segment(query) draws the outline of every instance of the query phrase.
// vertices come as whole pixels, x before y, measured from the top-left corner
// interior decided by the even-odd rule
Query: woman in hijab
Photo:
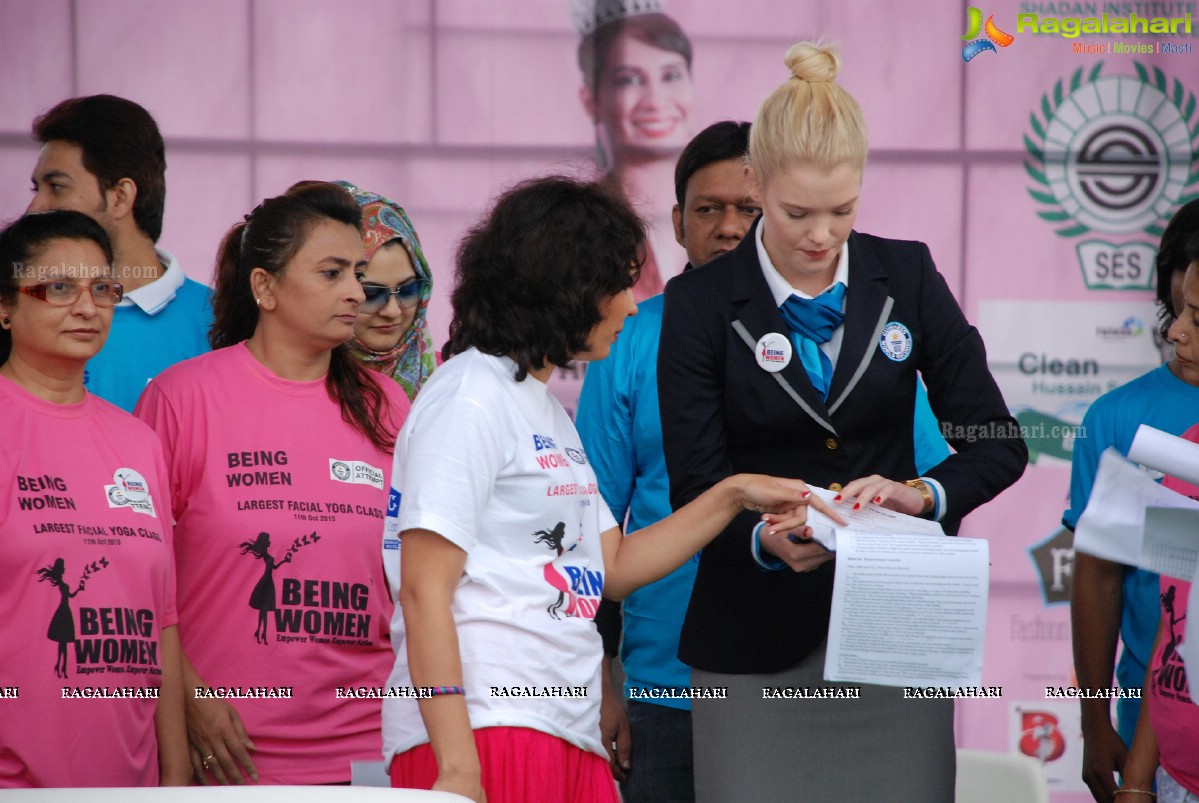
[[[402,207],[383,196],[363,190],[347,181],[334,182],[349,191],[362,209],[365,252],[368,263],[363,279],[365,301],[361,304],[353,338],[349,344],[352,353],[373,370],[391,375],[412,400],[436,366],[435,350],[428,330],[426,315],[432,291],[432,277],[415,229]]]

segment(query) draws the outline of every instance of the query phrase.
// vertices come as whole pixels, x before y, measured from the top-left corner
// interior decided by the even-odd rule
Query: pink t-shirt
[[[154,717],[161,678],[160,629],[176,624],[170,504],[161,444],[150,429],[117,407],[90,394],[77,404],[55,404],[34,396],[0,375],[0,579],[0,770],[0,787],[157,785],[159,778]]]
[[[388,630],[392,606],[382,567],[381,543],[392,459],[342,419],[340,406],[329,398],[324,380],[297,382],[280,379],[239,344],[188,360],[164,371],[149,384],[134,412],[158,431],[163,440],[175,505],[180,634],[184,651],[203,679],[235,707],[258,750],[252,754],[263,783],[304,784],[349,781],[351,760],[377,760],[381,752],[379,699],[343,699],[338,689],[353,685],[383,686],[393,661]],[[379,382],[390,405],[393,432],[401,425],[411,403],[394,382]]]
[[[1162,633],[1150,665],[1149,711],[1160,754],[1159,762],[1168,774],[1191,792],[1199,794],[1199,719],[1199,707],[1192,700],[1187,671],[1178,650],[1184,637],[1191,582],[1160,576]],[[1162,485],[1191,498],[1199,500],[1199,487],[1167,476]],[[1186,432],[1182,437],[1199,443],[1199,424]]]

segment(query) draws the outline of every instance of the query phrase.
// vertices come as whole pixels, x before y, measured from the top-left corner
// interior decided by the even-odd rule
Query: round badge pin
[[[901,362],[907,359],[911,353],[913,344],[913,338],[908,328],[900,322],[892,321],[885,325],[880,336],[879,346],[884,355],[893,361]]]
[[[788,336],[778,333],[768,333],[758,340],[755,349],[755,355],[758,365],[767,372],[776,373],[784,369],[791,361],[793,354],[793,347]]]
[[[136,502],[144,501],[149,495],[148,485],[144,477],[137,471],[130,468],[124,467],[117,470],[114,474],[114,482],[124,498]]]

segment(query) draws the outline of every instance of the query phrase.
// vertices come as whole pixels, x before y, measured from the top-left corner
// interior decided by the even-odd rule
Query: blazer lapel
[[[852,391],[876,353],[878,341],[894,301],[889,295],[888,273],[877,258],[853,232],[849,238],[850,274],[849,288],[846,297],[846,311],[843,340],[830,385],[828,411],[835,412]]]
[[[735,340],[753,339],[744,347],[750,351],[761,337],[770,333],[778,333],[790,337],[789,330],[771,294],[756,256],[755,231],[752,227],[736,250],[737,267],[734,272],[731,290],[731,316],[734,321],[739,321],[746,334],[736,331],[731,334]],[[762,375],[771,375],[810,418],[835,434],[826,405],[810,381],[797,352],[783,370],[773,375],[761,368]]]

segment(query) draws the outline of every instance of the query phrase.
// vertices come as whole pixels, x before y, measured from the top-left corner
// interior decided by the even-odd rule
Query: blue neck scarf
[[[809,379],[822,398],[826,400],[833,371],[831,361],[819,346],[828,342],[844,320],[843,304],[846,288],[843,283],[839,282],[814,299],[804,299],[792,294],[779,309],[792,334],[792,338]]]

